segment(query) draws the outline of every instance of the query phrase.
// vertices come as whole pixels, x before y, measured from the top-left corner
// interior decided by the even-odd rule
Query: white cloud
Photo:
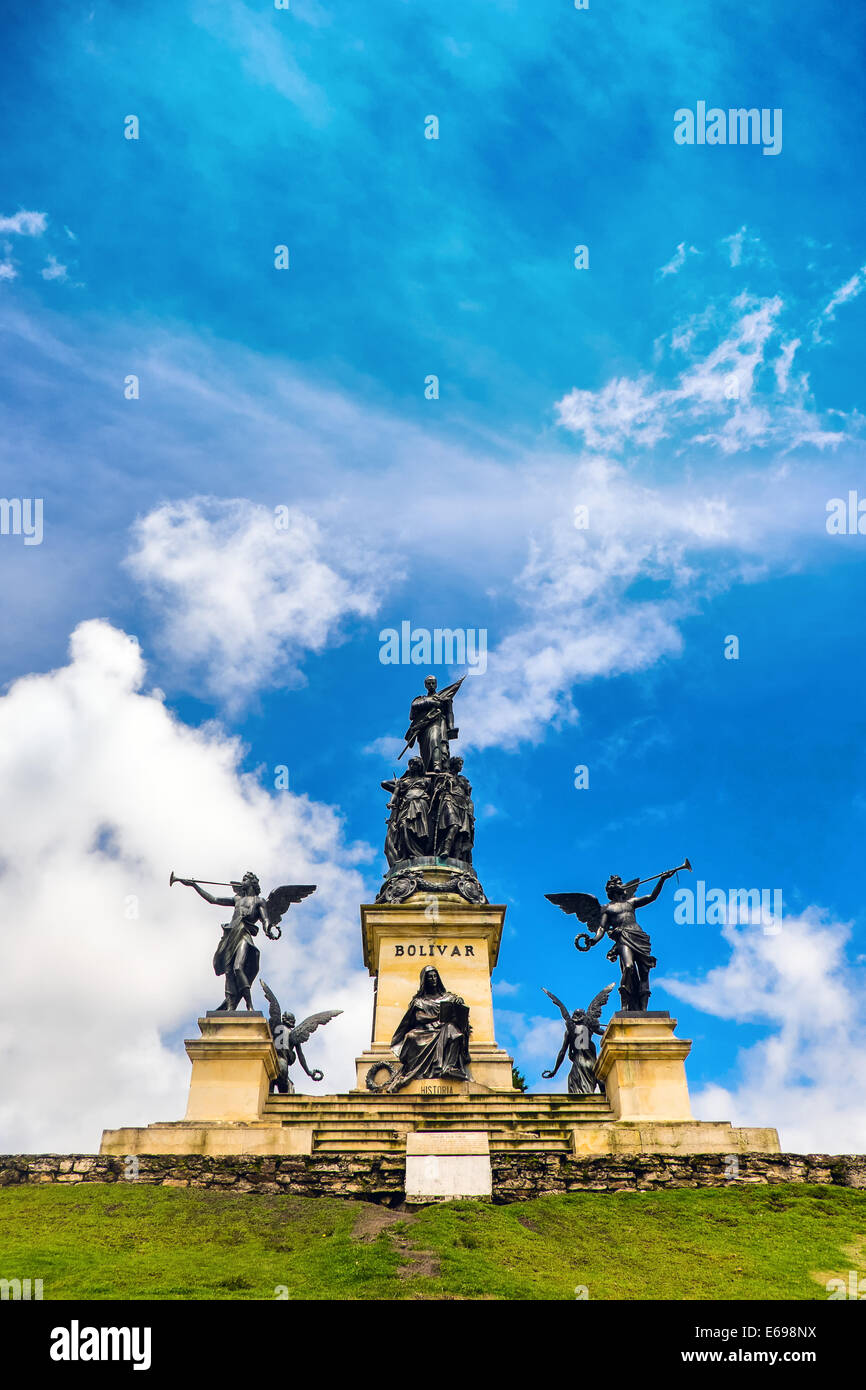
[[[739,1022],[770,1023],[769,1037],[740,1051],[730,1059],[737,1078],[727,1086],[710,1085],[692,1096],[694,1113],[704,1119],[730,1119],[737,1125],[769,1125],[778,1127],[783,1149],[816,1152],[862,1152],[866,1147],[866,1111],[861,1100],[866,1092],[866,1032],[862,1017],[864,974],[846,960],[849,925],[829,921],[814,907],[797,916],[784,917],[780,934],[767,934],[753,926],[726,926],[721,931],[731,947],[731,958],[696,984],[667,978],[658,981],[670,993],[717,1017]]]
[[[190,1072],[180,1039],[196,1035],[195,1017],[220,1003],[223,983],[212,974],[211,959],[225,910],[208,906],[188,889],[168,886],[168,871],[217,879],[233,877],[251,867],[261,875],[264,891],[284,882],[317,882],[318,892],[284,918],[282,941],[262,943],[262,972],[285,1006],[299,1013],[325,1007],[344,1008],[344,1015],[317,1034],[311,1059],[324,1070],[330,1092],[352,1085],[352,1061],[368,1037],[372,994],[369,980],[358,964],[357,902],[364,896],[357,864],[364,852],[343,846],[339,819],[330,808],[286,791],[271,795],[240,769],[241,746],[215,726],[194,730],[176,719],[156,694],[144,692],[144,664],[137,642],[104,621],[88,621],[74,631],[68,666],[16,681],[0,701],[0,778],[13,813],[5,823],[0,874],[7,910],[0,1051],[4,1081],[0,1110],[0,1151],[95,1150],[102,1128],[182,1118]],[[126,916],[136,899],[139,917]]]
[[[685,263],[688,255],[696,254],[700,254],[694,246],[686,246],[685,242],[680,242],[677,247],[675,254],[667,264],[659,269],[660,276],[665,277],[672,274],[677,274]]]
[[[301,658],[339,639],[341,622],[352,617],[371,617],[377,609],[380,578],[376,566],[366,559],[353,564],[348,538],[331,546],[314,520],[298,510],[284,510],[281,515],[243,499],[223,500],[199,497],[158,507],[135,524],[133,548],[125,563],[159,604],[163,640],[179,668],[202,675],[207,690],[233,706],[259,688],[299,681]]]
[[[6,233],[29,236],[41,235],[46,230],[47,218],[46,213],[31,211],[20,211],[10,216],[0,215],[0,234]]]
[[[727,248],[730,266],[735,268],[743,264],[753,263],[766,264],[768,258],[763,248],[761,240],[757,235],[751,233],[744,224],[738,231],[730,236],[723,238],[721,244]]]
[[[813,342],[818,343],[824,341],[821,332],[822,325],[834,321],[836,309],[842,305],[859,296],[866,285],[866,265],[864,265],[844,284],[834,293],[820,314],[819,320],[813,331]]]
[[[548,725],[575,722],[572,687],[596,678],[640,671],[681,651],[680,621],[698,608],[703,598],[764,572],[774,548],[813,525],[808,510],[815,503],[792,488],[783,491],[763,474],[730,476],[724,487],[687,485],[680,479],[654,487],[642,485],[618,463],[590,457],[578,467],[564,497],[559,520],[545,530],[514,586],[521,613],[512,631],[490,646],[486,676],[463,686],[460,698],[462,741],[466,747],[509,746],[543,739]],[[588,510],[588,527],[576,530],[569,513],[568,497]],[[637,581],[653,585],[658,596],[638,600],[631,591]]]
[[[11,281],[17,277],[17,272],[14,265],[10,260],[0,262],[0,281]]]
[[[791,359],[800,339],[776,347],[783,302],[778,296],[759,300],[742,293],[729,305],[734,319],[716,346],[700,355],[695,349],[696,333],[707,329],[709,316],[705,313],[684,330],[679,330],[670,337],[673,349],[691,357],[673,385],[662,385],[646,372],[634,378],[617,378],[595,391],[574,388],[555,404],[560,425],[582,437],[587,448],[618,454],[628,449],[651,449],[668,439],[679,449],[697,444],[709,445],[728,455],[750,448],[774,447],[785,452],[805,444],[822,449],[846,440],[845,429],[827,429],[811,407],[806,375],[789,382]],[[771,368],[780,399],[774,398],[767,373],[759,380],[763,368]]]
[[[40,272],[43,279],[47,281],[60,280],[66,280],[68,277],[67,267],[59,262],[53,255],[49,255],[46,265]]]

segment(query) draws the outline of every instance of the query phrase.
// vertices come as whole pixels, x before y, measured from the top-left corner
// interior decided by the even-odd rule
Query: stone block
[[[490,1198],[492,1194],[492,1173],[487,1132],[420,1132],[407,1135],[405,1193],[406,1203],[417,1204],[466,1198]]]

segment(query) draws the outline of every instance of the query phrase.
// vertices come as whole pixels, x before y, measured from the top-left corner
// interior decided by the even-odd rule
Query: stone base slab
[[[312,1126],[297,1125],[285,1126],[266,1122],[249,1124],[227,1123],[210,1123],[192,1124],[177,1122],[104,1131],[99,1154],[117,1156],[158,1155],[198,1155],[215,1157],[250,1155],[308,1155],[312,1152],[314,1131]]]
[[[704,1122],[690,1120],[670,1123],[617,1121],[603,1125],[578,1124],[572,1127],[573,1152],[576,1157],[591,1156],[641,1154],[717,1154],[734,1155],[749,1152],[773,1154],[781,1151],[777,1130],[770,1128],[735,1128],[728,1122]]]

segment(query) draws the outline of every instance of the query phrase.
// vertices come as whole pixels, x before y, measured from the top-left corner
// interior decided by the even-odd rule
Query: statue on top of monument
[[[379,783],[390,795],[384,851],[389,869],[376,900],[399,904],[419,891],[429,893],[457,893],[470,902],[486,902],[473,865],[475,818],[471,784],[463,772],[463,758],[451,755],[449,740],[456,739],[458,731],[453,725],[453,699],[466,676],[438,692],[436,676],[425,677],[425,693],[412,701],[409,727],[400,757],[413,746],[418,751],[410,758],[405,772]],[[425,877],[425,869],[447,867],[454,872],[447,882],[435,877]]]
[[[316,885],[284,885],[275,889],[265,898],[256,874],[249,870],[241,880],[222,884],[178,877],[172,872],[170,876],[170,886],[177,882],[190,886],[209,904],[234,908],[231,922],[222,925],[223,934],[213,958],[214,974],[225,976],[225,998],[216,1011],[235,1012],[243,1000],[248,1011],[253,1011],[251,989],[259,971],[260,953],[253,941],[261,926],[268,939],[278,940],[281,935],[279,924],[289,907],[316,891]],[[204,882],[217,886],[232,886],[233,896],[213,896],[200,885]]]
[[[563,1002],[547,989],[542,990],[558,1007],[567,1028],[553,1069],[541,1072],[544,1079],[552,1079],[558,1071],[567,1052],[572,1065],[568,1078],[568,1090],[570,1094],[592,1095],[598,1086],[604,1092],[604,1087],[596,1075],[597,1052],[592,1038],[593,1034],[602,1035],[604,1030],[600,1025],[601,1012],[615,986],[611,983],[596,995],[586,1010],[576,1009],[570,1015]]]
[[[465,679],[465,675],[442,691],[437,691],[437,677],[429,675],[424,679],[425,693],[413,699],[410,709],[410,725],[404,736],[406,744],[399,757],[417,743],[425,772],[447,772],[450,753],[449,741],[457,738],[459,730],[453,726],[453,699]]]
[[[603,907],[593,895],[578,892],[546,895],[547,899],[588,926],[592,935],[581,933],[575,938],[575,947],[581,951],[587,951],[607,934],[613,942],[606,959],[620,964],[621,980],[619,989],[622,1011],[647,1012],[650,995],[649,973],[656,965],[656,959],[651,953],[651,940],[636,921],[635,912],[658,899],[663,883],[683,869],[692,870],[687,858],[682,865],[645,879],[631,880],[624,885],[619,875],[611,876],[606,885],[608,901]],[[656,886],[649,895],[636,896],[634,891],[639,884],[657,878]]]
[[[295,1015],[290,1012],[282,1012],[276,996],[262,978],[261,985],[269,1004],[269,1024],[272,1038],[277,1055],[279,1071],[273,1083],[274,1093],[287,1094],[294,1093],[294,1086],[289,1075],[289,1069],[297,1060],[310,1079],[317,1082],[323,1080],[323,1072],[318,1069],[309,1070],[301,1045],[307,1041],[315,1030],[341,1014],[343,1010],[326,1010],[313,1014],[297,1025]]]

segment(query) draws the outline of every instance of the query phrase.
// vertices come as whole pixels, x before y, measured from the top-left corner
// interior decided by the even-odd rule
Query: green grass
[[[230,1195],[204,1190],[91,1183],[12,1187],[0,1191],[0,1277],[43,1278],[45,1299],[273,1299],[277,1286],[287,1286],[289,1298],[365,1300],[419,1298],[574,1299],[576,1286],[585,1285],[590,1299],[825,1299],[824,1279],[866,1265],[866,1192],[822,1186],[696,1189],[639,1194],[578,1193],[501,1206],[463,1201],[424,1208],[411,1217],[348,1201],[261,1194]]]

